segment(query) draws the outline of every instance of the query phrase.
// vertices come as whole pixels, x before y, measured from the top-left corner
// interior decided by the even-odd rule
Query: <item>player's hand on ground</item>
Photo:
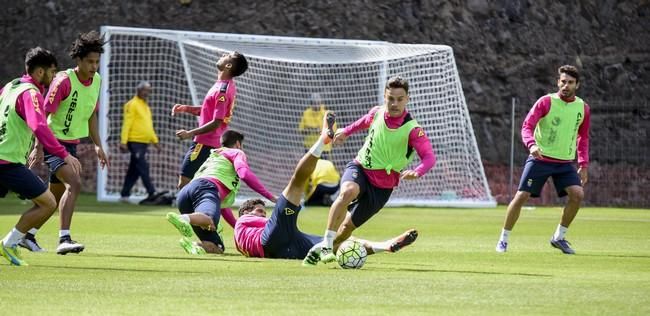
[[[173,108],[172,106],[171,115],[174,116],[178,113],[182,113],[185,112],[187,106],[179,104],[174,104]]]
[[[184,139],[188,139],[192,137],[193,136],[191,132],[188,131],[183,129],[184,130],[179,130],[175,133],[178,138],[183,140]]]
[[[127,152],[128,150],[128,146],[125,144],[120,144],[119,147],[120,151],[123,152]]]
[[[334,137],[333,140],[333,144],[335,145],[339,145],[343,144],[348,137],[342,130],[340,130],[336,132]]]
[[[540,148],[536,145],[532,145],[529,150],[531,156],[536,159],[541,159],[542,157],[542,152]]]
[[[28,163],[28,168],[31,169],[43,160],[44,155],[42,149],[34,148],[31,152],[29,156]]]
[[[100,163],[100,167],[103,169],[108,166],[109,166],[109,161],[108,157],[100,146],[95,146],[95,150],[99,161]]]
[[[406,180],[411,180],[419,178],[419,174],[416,171],[412,170],[405,170],[401,172],[401,174],[400,178]]]
[[[585,167],[580,167],[577,172],[578,172],[579,176],[580,176],[581,184],[582,185],[584,186],[588,181],[588,175],[587,168]]]
[[[64,161],[67,165],[71,166],[75,174],[81,174],[81,170],[82,168],[80,163],[78,159],[75,157],[69,154],[68,154],[64,160]]]

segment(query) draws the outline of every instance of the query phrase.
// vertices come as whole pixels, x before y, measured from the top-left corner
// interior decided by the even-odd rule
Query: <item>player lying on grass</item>
[[[270,218],[266,218],[266,214],[263,201],[259,199],[248,200],[241,205],[239,212],[240,216],[235,226],[235,243],[238,250],[247,257],[281,258],[288,259],[303,259],[312,247],[322,241],[322,237],[303,233],[297,228],[297,219],[301,209],[300,203],[304,188],[318,161],[325,145],[331,142],[333,134],[334,116],[333,112],[327,112],[324,118],[323,128],[320,138],[298,163],[288,185],[283,190],[282,195],[278,198]],[[400,236],[384,242],[372,242],[361,239],[369,255],[385,251],[394,252],[412,243],[417,237],[417,230],[409,230]],[[313,265],[319,261],[316,257],[307,263]]]
[[[232,216],[231,210],[227,209],[234,201],[240,186],[240,179],[244,181],[249,187],[271,201],[276,201],[276,197],[265,188],[251,170],[248,164],[246,155],[242,149],[244,135],[236,131],[228,130],[221,136],[221,142],[224,147],[213,150],[208,158],[200,167],[189,184],[183,187],[177,197],[177,205],[181,215],[171,212],[167,214],[168,221],[177,228],[183,237],[180,241],[181,247],[190,254],[214,253],[221,254],[225,248],[221,237],[216,230],[222,211],[224,212],[224,217],[228,215]],[[193,243],[191,238],[195,235],[200,239],[200,244]]]

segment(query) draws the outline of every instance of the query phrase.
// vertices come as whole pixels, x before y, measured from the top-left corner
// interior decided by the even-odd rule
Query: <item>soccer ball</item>
[[[359,269],[365,264],[367,257],[367,252],[365,248],[361,242],[356,241],[352,240],[349,240],[342,243],[338,249],[337,253],[337,257],[338,263],[343,269]]]

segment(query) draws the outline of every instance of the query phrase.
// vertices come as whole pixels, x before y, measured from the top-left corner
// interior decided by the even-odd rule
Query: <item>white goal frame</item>
[[[438,105],[453,108],[453,132],[462,140],[461,144],[442,144],[445,136],[436,136],[437,127],[428,118],[429,112],[435,102],[430,100],[414,101],[418,92],[437,88],[424,79],[430,77],[426,69],[407,70],[413,74],[404,76],[411,84],[411,102],[408,107],[432,141],[437,158],[436,166],[423,178],[412,181],[402,181],[386,206],[451,207],[496,207],[496,202],[490,191],[481,160],[451,47],[444,45],[412,44],[397,44],[380,41],[352,40],[251,35],[185,31],[109,26],[102,26],[101,31],[107,41],[100,63],[101,84],[99,129],[102,142],[107,153],[117,153],[114,128],[108,111],[114,111],[128,100],[131,96],[112,94],[116,88],[111,86],[113,75],[130,78],[129,83],[145,78],[147,74],[140,73],[131,77],[127,69],[112,69],[114,37],[126,36],[152,38],[176,43],[183,70],[189,94],[188,101],[200,106],[206,89],[197,87],[197,83],[205,80],[195,78],[197,65],[187,55],[187,49],[213,52],[216,62],[217,52],[235,49],[245,54],[250,64],[249,71],[240,78],[236,78],[239,104],[241,99],[261,99],[255,92],[255,86],[248,81],[265,65],[264,60],[293,65],[297,67],[326,67],[335,64],[344,67],[359,63],[354,56],[333,62],[329,57],[319,60],[318,49],[328,47],[324,52],[346,57],[346,50],[364,50],[372,53],[363,56],[363,63],[370,63],[377,66],[372,102],[351,108],[356,114],[338,121],[341,127],[351,123],[372,107],[383,103],[383,93],[386,79],[402,69],[409,69],[408,61],[414,58],[427,58],[425,54],[447,54],[452,62],[430,67],[439,67],[450,74],[445,77],[444,85],[449,85],[447,91],[453,105]],[[97,179],[97,200],[102,201],[116,201],[120,198],[114,184],[109,184],[109,177],[119,177],[114,172],[123,172],[110,168],[104,169],[98,168]],[[256,152],[248,152],[251,167],[274,194],[279,194],[283,186],[280,182],[291,175],[283,170],[277,174],[258,173],[260,162],[250,159]],[[177,154],[169,156],[174,159],[179,159],[189,145],[175,140],[175,136],[161,137],[162,130],[156,129],[164,148],[173,148]],[[241,105],[237,105],[230,128],[244,129],[247,141],[256,137],[254,132],[245,130],[247,123],[238,115]],[[347,146],[353,146],[346,150],[345,159],[335,161],[339,171],[343,172],[344,162],[353,158],[349,152],[357,152],[366,133],[362,132],[360,137]],[[292,171],[303,149],[298,145],[287,159],[287,169]],[[246,187],[241,192],[236,204],[250,197],[258,197]],[[177,183],[155,183],[159,190],[173,190]],[[142,187],[137,183],[135,194],[131,196],[134,201],[144,198]],[[280,51],[269,56],[256,46],[263,47],[277,47]],[[302,55],[288,51],[296,47],[303,47],[308,53]],[[462,178],[452,185],[446,178],[451,175]],[[216,47],[213,43],[228,42],[227,48]],[[179,167],[173,170],[163,170],[177,176]],[[453,162],[447,159],[452,156],[461,157]],[[406,191],[425,192],[417,196]],[[206,71],[212,71],[213,66],[205,66]],[[297,117],[303,115],[301,111],[294,111]],[[318,89],[318,83],[310,87]],[[466,166],[462,166],[463,160],[467,160]],[[288,52],[281,51],[285,45]],[[293,111],[290,120],[295,120]],[[460,186],[469,186],[466,191]],[[428,67],[425,60],[422,67]],[[156,153],[150,150],[149,156]],[[157,88],[154,84],[154,95]]]

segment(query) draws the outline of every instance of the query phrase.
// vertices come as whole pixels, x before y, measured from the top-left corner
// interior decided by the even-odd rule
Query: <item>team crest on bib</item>
[[[295,214],[295,211],[289,208],[285,208],[285,215],[291,215]]]
[[[533,179],[528,179],[527,182],[527,186],[530,187],[531,187],[533,183]]]

